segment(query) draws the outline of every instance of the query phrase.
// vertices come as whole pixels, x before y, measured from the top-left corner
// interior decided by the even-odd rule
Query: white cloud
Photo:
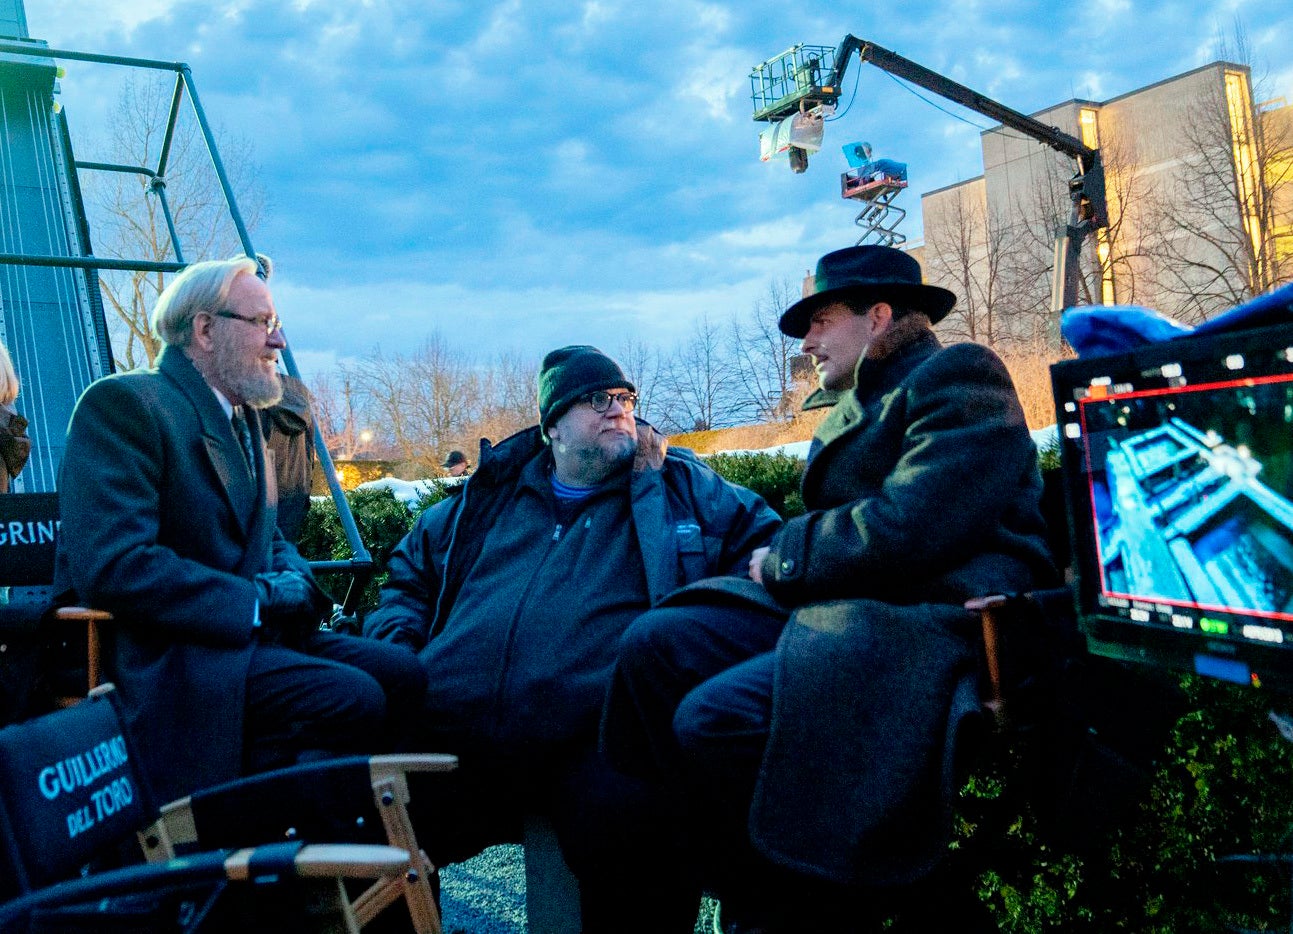
[[[793,249],[796,243],[802,242],[805,231],[803,221],[795,219],[783,219],[774,222],[766,223],[725,231],[719,234],[715,239],[725,245],[739,249],[777,250],[781,251]]]
[[[1080,74],[1075,81],[1076,93],[1081,97],[1091,100],[1102,101],[1105,97],[1104,75],[1098,71],[1088,70]]]
[[[827,128],[826,145],[803,176],[757,161],[757,126],[749,119],[748,76],[751,65],[799,41],[833,44],[851,30],[1026,113],[1078,95],[1105,99],[1202,63],[1231,18],[1223,0],[1202,11],[1163,0],[1101,0],[1090,17],[1058,15],[1053,4],[968,2],[951,15],[933,0],[911,0],[901,17],[872,18],[828,0],[803,0],[788,19],[785,4],[762,0],[676,0],[672,3],[433,0],[235,0],[26,0],[32,34],[64,47],[164,59],[189,58],[211,120],[252,140],[271,203],[254,241],[280,261],[279,301],[299,356],[321,367],[382,341],[398,345],[438,328],[482,352],[511,346],[533,354],[581,338],[614,347],[630,330],[642,340],[682,333],[701,314],[741,312],[774,281],[797,280],[822,252],[855,242],[857,205],[839,199],[840,144],[867,138],[879,155],[908,163],[912,187],[897,202],[911,213],[900,229],[919,237],[919,194],[982,172],[978,130],[907,93],[875,67],[852,61],[845,89],[859,88],[853,108]],[[1274,66],[1271,93],[1293,97],[1293,47],[1284,0],[1244,0],[1240,8],[1257,54]],[[90,67],[77,64],[62,83],[72,132],[96,136],[116,91]],[[921,90],[938,107],[966,117],[962,109]]]
[[[1126,25],[1125,15],[1131,12],[1132,6],[1130,0],[1096,0],[1092,8],[1094,13],[1099,16],[1107,17],[1112,19],[1117,18],[1119,23]]]
[[[72,40],[73,48],[92,40],[94,36],[108,34],[118,30],[128,34],[142,24],[164,17],[173,5],[169,0],[64,0],[56,4],[32,2],[26,2],[28,26],[33,37],[42,38],[55,32]]]
[[[704,117],[725,122],[734,122],[736,110],[746,111],[749,99],[748,63],[744,52],[733,48],[712,51],[699,57],[700,61],[679,83],[672,97],[678,101],[677,113],[684,115],[692,112],[688,105],[689,98],[701,101],[704,105]]]

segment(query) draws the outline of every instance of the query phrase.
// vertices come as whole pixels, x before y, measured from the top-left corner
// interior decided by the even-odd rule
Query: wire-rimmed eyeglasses
[[[612,401],[618,402],[625,412],[632,412],[635,408],[639,398],[637,392],[624,391],[612,393],[605,391],[595,391],[581,396],[580,401],[587,402],[596,413],[604,413],[609,410]]]
[[[215,317],[220,317],[248,322],[264,328],[268,337],[281,328],[281,320],[277,314],[273,314],[266,316],[246,316],[227,310],[220,310],[212,313]]]

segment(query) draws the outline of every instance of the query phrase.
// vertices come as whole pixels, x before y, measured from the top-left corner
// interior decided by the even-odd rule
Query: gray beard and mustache
[[[599,444],[594,443],[578,446],[560,441],[553,442],[554,450],[573,461],[584,478],[595,483],[601,482],[633,460],[637,449],[636,439],[626,435],[621,444],[614,445],[611,450],[607,450]]]
[[[225,387],[253,408],[266,408],[279,402],[283,394],[283,384],[278,372],[264,370],[259,360],[247,361],[232,345],[217,343],[211,358],[212,379],[218,384]]]

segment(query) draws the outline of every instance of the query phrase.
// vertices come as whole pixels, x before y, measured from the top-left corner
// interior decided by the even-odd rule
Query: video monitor
[[[1066,361],[1051,367],[1072,542],[1079,622],[1092,653],[1188,670],[1241,683],[1293,688],[1293,324],[1245,332],[1181,338],[1122,354]]]

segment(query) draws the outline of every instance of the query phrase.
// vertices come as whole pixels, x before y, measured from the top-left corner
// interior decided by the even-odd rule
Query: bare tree
[[[1068,194],[1074,163],[1059,154],[1045,153],[1037,164],[1037,183],[1022,190],[1007,209],[999,212],[971,203],[956,217],[956,206],[949,212],[952,246],[943,248],[955,259],[947,275],[963,292],[964,312],[954,311],[948,321],[961,335],[1001,348],[1050,346],[1053,352],[1059,349],[1059,323],[1052,306],[1056,236],[1069,222],[1073,204]],[[1144,203],[1147,186],[1136,154],[1112,122],[1101,127],[1100,150],[1104,169],[1108,225],[1086,240],[1079,257],[1078,302],[1093,305],[1107,301],[1134,302],[1148,292],[1140,272],[1149,261]],[[975,317],[974,323],[964,320],[966,312]],[[969,254],[969,264],[955,265]],[[975,215],[976,210],[988,214],[985,220]]]
[[[927,276],[930,280],[951,287],[958,297],[957,305],[940,326],[940,331],[951,338],[997,346],[1005,336],[999,324],[999,315],[1003,314],[1005,273],[1016,231],[1002,217],[991,218],[981,182],[952,191],[928,212],[926,219],[927,255],[933,260],[928,264]]]
[[[195,118],[182,109],[172,143],[164,185],[185,262],[233,255],[241,248]],[[95,171],[82,173],[94,232],[95,248],[99,255],[172,262],[177,257],[154,186],[147,176]],[[128,78],[107,123],[107,160],[120,165],[155,167],[160,154],[171,98],[171,89],[156,81]],[[105,272],[99,277],[105,304],[113,313],[110,326],[118,366],[127,369],[151,365],[161,347],[151,332],[149,320],[154,303],[170,278],[168,274],[140,272]],[[237,195],[240,211],[249,230],[255,227],[265,200],[246,140],[221,136],[220,154]]]
[[[706,315],[694,324],[691,336],[680,343],[664,367],[660,394],[664,409],[663,427],[672,430],[704,430],[738,424],[751,414],[751,407],[740,391],[740,375],[724,330]]]
[[[1162,297],[1163,306],[1187,322],[1197,322],[1293,279],[1293,256],[1280,244],[1288,224],[1287,201],[1293,194],[1293,119],[1280,112],[1261,113],[1249,101],[1248,86],[1240,73],[1227,71],[1222,80],[1193,103],[1179,129],[1185,169],[1154,191],[1147,224],[1155,233],[1151,245],[1156,258],[1154,283]]]
[[[615,356],[622,366],[626,374],[636,387],[639,395],[637,414],[645,420],[655,423],[665,414],[660,399],[660,390],[664,365],[659,350],[648,346],[638,339],[630,339],[621,344]]]
[[[757,302],[749,314],[733,321],[731,344],[736,373],[736,380],[744,397],[743,406],[761,420],[786,420],[794,417],[805,393],[804,381],[796,379],[792,363],[798,353],[799,341],[782,333],[779,327],[781,313],[800,297],[799,283],[783,280],[769,283],[766,295]]]
[[[473,420],[469,409],[478,394],[478,376],[463,356],[454,352],[441,335],[434,333],[412,352],[389,355],[376,348],[360,360],[351,374],[351,383],[368,423],[367,429],[390,442],[405,460],[429,467],[438,463],[439,452],[466,435],[468,426]]]
[[[1067,187],[1074,168],[1072,161],[1054,153],[1046,153],[1041,162],[1041,183],[1025,191],[1016,201],[1011,211],[1016,220],[1009,230],[998,268],[1000,287],[993,290],[1004,306],[997,311],[997,331],[1008,333],[1010,342],[1032,345],[1041,344],[1059,347],[1059,322],[1052,308],[1052,292],[1057,232],[1068,223],[1073,208]],[[1079,258],[1079,303],[1100,304],[1102,273],[1095,242],[1087,240]]]
[[[497,442],[537,422],[537,396],[536,392],[538,365],[535,361],[514,353],[505,353],[500,355],[476,377],[474,404],[463,405],[466,424],[462,432],[455,440],[456,446],[474,449],[482,437]]]
[[[312,412],[326,447],[336,455],[341,456],[347,442],[345,437],[346,425],[346,411],[343,392],[337,385],[345,378],[343,373],[339,379],[337,374],[327,373],[320,373],[315,375],[309,386],[311,396]]]

